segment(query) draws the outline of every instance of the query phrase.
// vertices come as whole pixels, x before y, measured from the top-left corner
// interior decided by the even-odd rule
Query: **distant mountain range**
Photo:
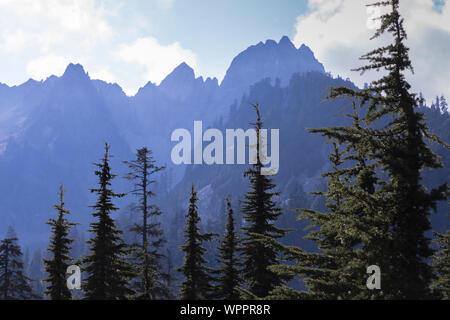
[[[63,183],[67,190],[67,206],[73,213],[71,219],[82,224],[81,228],[86,228],[91,218],[91,208],[94,200],[89,191],[96,183],[92,164],[103,155],[104,141],[110,142],[114,156],[112,163],[113,172],[119,175],[114,185],[118,192],[127,192],[132,188],[122,177],[127,170],[121,161],[133,159],[136,148],[146,146],[152,150],[158,163],[168,167],[160,176],[157,186],[158,202],[163,210],[169,241],[174,245],[179,241],[188,189],[193,182],[198,186],[200,200],[200,211],[210,229],[221,229],[223,197],[231,195],[235,204],[247,187],[247,183],[242,176],[244,166],[174,166],[170,159],[172,130],[179,128],[192,128],[194,120],[203,120],[204,127],[229,128],[248,128],[255,117],[248,103],[260,101],[263,118],[267,127],[280,129],[280,174],[275,177],[281,191],[280,204],[287,210],[303,205],[321,207],[321,200],[308,196],[307,192],[323,187],[323,181],[319,179],[320,173],[327,169],[328,148],[322,138],[306,133],[304,127],[320,127],[345,121],[337,116],[347,105],[343,102],[321,102],[325,95],[327,87],[338,85],[355,86],[350,82],[330,77],[308,47],[304,45],[297,49],[286,36],[278,42],[269,40],[250,47],[238,55],[232,62],[221,84],[215,79],[195,78],[194,71],[186,63],[182,63],[158,85],[149,82],[132,97],[127,97],[119,85],[91,79],[82,66],[70,64],[61,77],[52,76],[41,82],[30,80],[19,86],[10,87],[0,83],[0,235],[4,235],[9,225],[14,225],[22,241],[27,244],[46,244],[49,228],[44,224],[54,213],[52,206],[57,200],[58,184]],[[433,118],[432,128],[448,142],[449,117],[427,111]],[[448,176],[448,152],[438,148],[446,164],[446,170],[428,179],[434,183]],[[292,213],[287,213],[282,223],[287,225],[296,223]],[[124,200],[118,204],[125,209],[129,200]]]

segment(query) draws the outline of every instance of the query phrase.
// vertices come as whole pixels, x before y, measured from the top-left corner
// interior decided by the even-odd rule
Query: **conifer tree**
[[[437,279],[433,282],[432,287],[439,295],[442,299],[446,300],[450,300],[450,230],[448,230],[443,234],[435,234],[436,238],[435,241],[438,246],[438,250],[434,256],[434,264],[433,264]]]
[[[369,202],[374,190],[374,168],[365,162],[362,149],[357,153],[350,151],[356,147],[347,146],[341,151],[338,143],[334,141],[330,160],[333,170],[322,175],[327,179],[327,191],[311,193],[327,198],[327,212],[322,212],[310,209],[302,209],[299,218],[310,222],[308,229],[314,229],[304,238],[316,242],[321,252],[317,253],[306,252],[300,248],[289,246],[285,246],[272,242],[274,247],[285,253],[285,259],[295,263],[288,265],[273,266],[271,269],[281,275],[300,276],[308,288],[307,292],[294,290],[285,286],[279,287],[272,291],[269,297],[273,299],[305,299],[336,300],[356,298],[361,291],[365,291],[365,258],[361,249],[355,249],[363,242],[364,230],[361,226],[366,222],[361,214],[365,209],[364,198]],[[356,163],[354,167],[343,167],[343,163],[350,160]],[[354,113],[354,127],[358,128],[359,117]]]
[[[348,153],[344,170],[347,181],[336,189],[330,185],[326,197],[336,204],[336,200],[329,191],[339,191],[340,207],[329,207],[331,215],[325,216],[306,209],[304,217],[308,217],[319,226],[319,231],[313,231],[310,235],[321,235],[314,240],[319,243],[323,253],[316,256],[308,254],[297,248],[285,248],[298,263],[296,267],[282,266],[277,271],[306,277],[305,282],[309,284],[312,296],[349,299],[423,299],[431,297],[429,287],[432,277],[432,270],[427,261],[433,253],[426,232],[430,230],[429,213],[436,208],[436,201],[444,199],[445,185],[427,192],[421,184],[421,171],[427,168],[433,169],[441,167],[439,160],[428,147],[424,139],[441,142],[439,138],[429,133],[423,115],[417,109],[422,100],[409,92],[410,86],[405,78],[405,72],[412,69],[408,54],[408,49],[405,45],[406,34],[399,11],[399,0],[376,2],[371,6],[391,8],[389,12],[381,16],[381,27],[376,32],[374,39],[388,32],[393,36],[393,43],[368,53],[361,58],[370,63],[356,70],[362,72],[384,69],[387,74],[362,90],[354,90],[346,87],[332,88],[329,99],[348,98],[354,107],[359,106],[358,113],[354,112],[352,126],[326,128],[309,130],[339,142]],[[348,261],[339,275],[348,275],[342,283],[338,274],[333,278],[334,262],[333,255],[327,255],[333,251],[338,252],[349,239],[353,249],[350,256],[343,255]],[[373,265],[380,266],[383,288],[372,291],[365,288],[366,279],[365,268]],[[280,286],[276,292],[282,296],[297,296],[293,292]],[[337,243],[329,242],[327,247],[324,242],[332,234]],[[343,266],[338,264],[338,270]]]
[[[257,139],[256,151],[258,155],[256,160],[256,164],[252,165],[243,175],[249,178],[251,190],[245,194],[245,200],[242,201],[242,211],[247,225],[243,227],[244,235],[242,248],[243,256],[243,275],[249,292],[257,297],[263,298],[273,289],[278,286],[283,284],[289,278],[283,275],[279,275],[269,270],[269,266],[275,265],[279,263],[279,252],[261,242],[261,238],[277,239],[283,237],[287,231],[275,227],[275,222],[282,212],[276,205],[273,199],[280,193],[271,191],[276,187],[272,179],[265,175],[261,175],[262,161],[260,158],[260,150],[264,148],[260,133],[263,124],[259,110],[258,104],[253,105],[257,115],[257,122],[252,124],[256,128]]]
[[[203,300],[212,298],[214,289],[212,283],[214,279],[210,274],[213,270],[205,265],[207,262],[204,256],[207,250],[202,246],[205,241],[211,241],[214,234],[208,233],[201,234],[199,226],[200,220],[197,205],[198,198],[193,184],[191,191],[191,196],[189,202],[189,208],[186,216],[187,220],[185,232],[185,243],[181,248],[185,255],[183,266],[177,269],[180,272],[182,272],[185,278],[181,285],[181,289],[179,295],[182,300]]]
[[[142,222],[134,225],[131,231],[137,234],[141,241],[132,245],[133,249],[133,261],[137,267],[138,278],[134,281],[134,288],[137,294],[137,299],[154,299],[160,297],[168,297],[170,294],[164,280],[170,275],[163,272],[161,260],[165,256],[160,252],[161,248],[164,243],[163,234],[160,223],[148,220],[162,214],[157,206],[149,202],[155,195],[150,186],[156,181],[151,176],[165,168],[163,167],[158,167],[152,155],[152,151],[144,147],[138,150],[136,159],[130,162],[125,162],[132,171],[127,174],[126,178],[133,182],[134,186],[132,193],[139,199],[139,203],[136,208],[142,215]]]
[[[98,178],[98,188],[91,189],[91,192],[97,194],[98,198],[96,204],[91,207],[95,210],[92,216],[98,220],[91,224],[90,231],[94,237],[87,242],[90,246],[90,255],[84,258],[85,270],[88,275],[84,285],[85,298],[89,300],[116,300],[125,299],[135,292],[129,288],[129,280],[134,276],[131,265],[127,262],[126,257],[128,253],[127,247],[122,238],[121,239],[122,231],[118,230],[111,214],[119,209],[113,203],[113,198],[121,198],[125,194],[119,194],[114,192],[111,187],[111,180],[117,176],[112,174],[109,162],[111,156],[109,153],[110,146],[106,142],[104,156],[99,163],[94,163],[97,167],[95,174]]]
[[[365,238],[362,243],[362,249],[367,265],[376,265],[381,268],[383,280],[383,289],[377,292],[360,292],[359,297],[387,299],[423,299],[430,296],[429,286],[432,278],[432,271],[427,261],[433,254],[426,232],[431,228],[429,219],[430,211],[436,208],[436,201],[445,199],[445,185],[427,192],[421,183],[421,172],[427,168],[433,169],[441,167],[440,161],[427,145],[424,139],[429,138],[441,142],[438,138],[430,134],[424,119],[424,115],[417,110],[420,100],[416,95],[410,92],[410,86],[405,77],[406,72],[413,70],[405,42],[407,36],[403,26],[403,19],[399,12],[399,0],[376,2],[370,6],[391,8],[389,12],[381,16],[381,26],[376,32],[373,38],[377,38],[387,33],[392,35],[393,43],[372,51],[362,57],[369,64],[355,70],[362,72],[384,69],[387,73],[380,79],[372,82],[371,87],[357,91],[345,87],[335,88],[331,91],[330,98],[349,98],[354,101],[358,99],[362,114],[361,118],[364,128],[329,128],[315,131],[353,145],[358,139],[358,135],[368,140],[363,144],[367,147],[364,157],[373,167],[372,171],[378,173],[373,194],[360,200],[364,205],[361,209],[365,223],[359,227]],[[349,194],[353,200],[356,194]],[[380,128],[380,123],[385,125]]]
[[[442,113],[445,114],[449,112],[447,108],[448,108],[448,104],[445,97],[442,95],[440,99],[440,105]]]
[[[165,280],[166,280],[166,285],[169,291],[169,296],[167,297],[170,301],[171,300],[175,298],[175,296],[173,288],[173,283],[177,280],[173,273],[172,255],[171,251],[168,247],[166,250],[167,254],[166,253],[167,265],[167,270],[166,272],[167,276]]]
[[[71,250],[71,245],[73,240],[69,238],[70,228],[76,224],[70,222],[66,217],[71,212],[65,207],[64,196],[65,192],[62,184],[59,189],[59,203],[54,206],[58,213],[57,219],[51,218],[47,224],[51,227],[52,236],[50,241],[50,245],[48,249],[51,255],[51,259],[44,259],[45,269],[48,274],[48,278],[43,280],[49,284],[45,292],[52,300],[71,300],[71,293],[67,286],[66,279],[66,273],[72,259],[69,255]]]
[[[30,279],[24,274],[21,249],[17,242],[19,241],[12,228],[9,228],[7,238],[0,241],[0,300],[29,300],[38,298],[38,296],[33,293],[30,284],[31,279]]]
[[[217,285],[215,297],[218,299],[229,300],[238,300],[240,297],[240,292],[238,288],[242,283],[239,256],[239,239],[236,233],[234,213],[232,208],[230,199],[226,198],[227,210],[227,216],[226,233],[221,241],[221,245],[219,249],[219,257],[218,261],[220,268],[215,272],[218,274],[217,281]]]

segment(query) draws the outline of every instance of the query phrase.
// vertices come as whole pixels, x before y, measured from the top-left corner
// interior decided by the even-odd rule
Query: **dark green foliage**
[[[1,240],[0,245],[0,300],[29,300],[38,298],[32,291],[30,284],[31,279],[24,275],[24,268],[22,260],[22,254],[20,246],[17,244],[18,240],[11,228],[6,239]]]
[[[359,91],[351,90],[347,88],[336,88],[332,90],[330,98],[348,97],[359,101],[363,114],[360,121],[364,126],[348,128],[332,128],[315,131],[349,145],[358,153],[365,145],[363,159],[374,167],[373,172],[383,171],[373,182],[376,191],[359,199],[363,223],[358,228],[361,236],[363,257],[366,261],[366,265],[378,265],[382,271],[383,286],[380,292],[361,292],[357,297],[392,299],[421,299],[429,297],[429,286],[432,276],[431,268],[427,262],[433,252],[430,247],[430,240],[425,234],[430,228],[429,216],[431,210],[436,208],[436,201],[444,199],[445,186],[427,192],[421,183],[421,171],[426,168],[439,168],[441,165],[434,153],[426,145],[425,138],[438,139],[430,134],[424,119],[424,115],[417,110],[420,102],[416,95],[409,92],[410,86],[406,80],[405,73],[413,68],[408,56],[408,49],[405,45],[406,33],[403,27],[403,20],[399,13],[399,0],[392,0],[374,4],[373,6],[388,6],[392,10],[381,17],[381,28],[376,32],[374,39],[385,33],[391,33],[395,41],[391,44],[368,53],[362,59],[367,60],[369,64],[356,70],[363,72],[382,69],[386,70],[387,74],[367,88]],[[350,201],[356,202],[358,194],[347,193]],[[363,145],[357,143],[362,139],[367,139]],[[380,128],[376,126],[382,122],[387,123]]]
[[[166,285],[168,274],[162,271],[162,267],[161,260],[165,257],[161,252],[161,248],[164,243],[163,234],[160,224],[153,219],[161,214],[158,207],[150,203],[150,199],[155,196],[151,189],[151,185],[155,182],[151,176],[164,169],[164,167],[157,167],[151,151],[144,147],[138,150],[136,159],[130,162],[125,162],[132,171],[125,177],[134,183],[134,188],[132,192],[139,200],[139,204],[135,208],[142,216],[142,222],[134,225],[131,230],[140,238],[141,242],[132,244],[132,261],[136,268],[138,276],[133,283],[133,287],[136,292],[137,299],[147,299],[166,298],[170,296],[169,288]]]
[[[368,53],[361,58],[369,64],[356,70],[363,72],[382,69],[387,71],[387,75],[372,83],[372,87],[358,92],[338,88],[331,93],[333,97],[352,97],[360,99],[362,106],[369,104],[362,121],[373,128],[378,120],[389,119],[389,123],[380,129],[372,129],[367,158],[373,160],[377,167],[387,174],[377,182],[377,189],[375,197],[377,211],[369,207],[372,218],[381,229],[370,233],[371,240],[364,243],[369,263],[379,265],[382,271],[384,286],[378,296],[387,299],[423,299],[429,297],[429,287],[432,276],[431,268],[427,261],[433,253],[430,247],[430,239],[424,234],[431,229],[429,219],[430,211],[436,208],[436,201],[444,199],[445,185],[427,192],[421,183],[423,169],[428,168],[440,168],[441,164],[425,142],[425,138],[438,139],[430,134],[422,113],[417,109],[420,102],[415,94],[410,93],[410,86],[405,77],[405,72],[413,70],[408,54],[409,49],[404,45],[407,37],[399,11],[399,0],[393,0],[376,3],[372,6],[390,7],[390,12],[382,16],[380,29],[375,34],[374,39],[386,33],[392,34],[393,43]]]
[[[435,234],[436,238],[435,242],[436,242],[438,246],[438,250],[434,256],[434,262],[433,266],[437,277],[436,281],[432,284],[432,288],[439,294],[439,297],[445,300],[450,300],[450,230],[448,230],[443,234]]]
[[[261,298],[266,296],[272,289],[283,284],[289,277],[277,274],[270,270],[268,267],[279,263],[279,253],[271,247],[261,242],[261,238],[266,237],[270,239],[277,239],[283,237],[287,231],[277,228],[274,224],[281,213],[281,211],[274,202],[273,197],[279,196],[279,192],[271,192],[275,187],[274,181],[267,176],[261,174],[262,162],[258,154],[256,163],[249,170],[245,172],[244,176],[249,178],[251,190],[245,194],[245,200],[242,201],[242,210],[247,226],[242,228],[244,232],[243,245],[243,277],[248,287],[248,291],[254,295]],[[260,137],[260,131],[263,125],[258,107],[258,105],[254,105],[257,115],[257,122],[253,124],[256,130],[257,136]],[[258,153],[262,147],[258,138],[256,149]]]
[[[207,262],[204,256],[207,250],[203,247],[203,243],[211,240],[214,234],[201,234],[199,228],[200,218],[198,214],[197,202],[198,200],[196,191],[193,184],[189,203],[189,207],[187,215],[187,222],[185,232],[185,243],[181,248],[185,255],[183,265],[178,269],[185,277],[180,289],[179,297],[183,300],[202,300],[212,298],[214,289],[212,283],[214,279],[210,274],[213,270],[205,265]]]
[[[405,78],[405,72],[412,69],[405,43],[406,35],[399,12],[399,0],[377,2],[374,6],[389,6],[391,11],[381,17],[381,27],[376,33],[374,39],[385,33],[391,33],[394,39],[393,44],[374,50],[361,58],[370,64],[356,70],[361,72],[384,69],[387,74],[360,91],[345,87],[332,88],[329,99],[349,98],[354,111],[349,115],[354,125],[310,130],[336,142],[344,148],[345,156],[342,168],[336,167],[337,153],[331,159],[335,170],[325,175],[329,177],[328,190],[324,195],[328,201],[328,213],[322,213],[304,209],[303,217],[311,220],[312,225],[320,228],[311,232],[309,238],[318,243],[322,253],[310,254],[295,248],[284,248],[299,265],[278,267],[278,272],[302,276],[309,287],[308,296],[314,298],[347,299],[424,299],[430,297],[429,287],[432,277],[432,272],[427,260],[431,257],[430,239],[425,235],[430,229],[429,215],[431,210],[436,208],[436,201],[444,199],[445,185],[427,192],[421,183],[422,173],[425,168],[435,169],[441,167],[440,162],[426,144],[425,138],[440,142],[438,138],[429,133],[422,113],[417,110],[421,100],[409,92],[410,87]],[[382,289],[371,291],[364,287],[367,277],[364,270],[373,264],[381,267]],[[303,295],[284,288],[277,288],[278,297],[294,297]]]
[[[360,212],[362,206],[360,200],[352,201],[348,194],[352,194],[357,198],[370,196],[373,191],[373,168],[365,164],[361,157],[348,155],[348,150],[340,151],[338,145],[334,142],[334,148],[330,158],[333,170],[322,175],[328,179],[326,192],[315,192],[314,194],[326,197],[328,211],[324,212],[308,209],[303,209],[299,219],[304,219],[310,221],[309,229],[314,228],[305,238],[316,242],[321,253],[310,253],[295,247],[286,247],[280,246],[289,261],[294,261],[292,265],[273,266],[271,269],[280,274],[302,275],[308,291],[304,292],[297,291],[284,287],[279,287],[270,293],[272,299],[326,299],[330,300],[347,299],[355,297],[365,284],[364,279],[365,275],[364,264],[361,260],[361,251],[354,248],[361,243],[361,234],[359,228],[363,222]],[[342,168],[343,163],[350,159],[360,162],[353,168]],[[353,187],[350,183],[353,179],[357,181]],[[359,119],[355,116],[355,122]]]
[[[95,172],[99,179],[98,188],[91,189],[91,192],[97,194],[98,198],[96,204],[92,207],[95,211],[92,216],[98,220],[91,224],[90,232],[95,236],[87,242],[90,246],[91,254],[84,258],[85,270],[88,276],[84,285],[85,298],[89,300],[112,300],[125,299],[134,292],[129,288],[128,281],[134,276],[131,265],[127,262],[126,257],[128,253],[127,247],[121,237],[122,231],[118,230],[111,214],[119,209],[111,202],[115,198],[119,198],[124,196],[124,194],[116,194],[111,188],[111,180],[116,177],[111,172],[109,164],[110,157],[108,144],[105,144],[105,153],[103,158],[100,163],[95,164],[98,168]]]
[[[227,215],[226,232],[222,240],[219,249],[219,257],[218,262],[220,266],[216,272],[218,275],[217,280],[217,286],[215,296],[217,299],[230,300],[238,300],[240,297],[240,292],[238,288],[242,283],[240,268],[241,264],[239,260],[239,239],[235,230],[235,220],[233,211],[229,197],[226,199],[227,207]]]
[[[51,259],[44,259],[45,269],[48,274],[48,278],[43,280],[49,284],[45,292],[52,300],[71,300],[71,293],[67,286],[66,279],[66,275],[67,269],[73,259],[69,256],[71,249],[71,245],[73,240],[69,238],[70,228],[75,225],[67,220],[66,215],[70,214],[70,211],[65,208],[64,197],[64,189],[61,184],[59,191],[59,203],[54,206],[58,213],[57,219],[50,219],[48,223],[51,227],[52,236],[50,240],[50,245],[47,250],[51,253]]]

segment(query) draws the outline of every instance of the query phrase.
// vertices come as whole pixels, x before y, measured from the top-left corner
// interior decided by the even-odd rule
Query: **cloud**
[[[109,43],[114,37],[115,32],[107,19],[111,13],[98,4],[96,0],[47,0],[43,1],[29,0],[0,0],[0,58],[3,65],[1,69],[3,75],[0,80],[15,84],[20,83],[29,77],[37,79],[43,79],[52,74],[61,74],[69,62],[81,61],[80,57],[89,56],[100,47]],[[92,60],[84,59],[86,63],[91,64],[85,67],[96,67]]]
[[[27,64],[27,72],[33,79],[37,80],[41,80],[47,78],[48,76],[55,75],[59,76],[63,74],[64,70],[71,61],[69,58],[64,56],[49,55],[47,56],[43,56],[38,58],[31,61]]]
[[[39,80],[45,79],[52,74],[61,75],[69,63],[81,63],[92,78],[119,83],[129,95],[134,93],[149,81],[159,82],[179,64],[185,62],[196,68],[196,57],[193,52],[184,48],[177,42],[166,45],[160,44],[156,38],[143,36],[152,28],[149,17],[137,8],[150,8],[155,12],[163,12],[174,6],[175,0],[150,0],[149,6],[130,1],[100,0],[0,0],[0,74],[0,81],[12,85],[23,83],[30,77]]]
[[[41,47],[45,48],[51,45],[61,43],[75,38],[79,41],[78,44],[86,45],[88,44],[93,45],[99,41],[105,41],[111,38],[113,34],[112,29],[105,18],[108,12],[102,7],[97,5],[95,0],[47,0],[43,1],[29,0],[0,0],[0,15],[3,34],[7,39],[8,35],[15,32],[11,30],[11,26],[22,28],[17,32],[24,34],[32,35],[29,40],[37,42]]]
[[[89,72],[91,79],[103,80],[109,83],[117,83],[117,79],[116,77],[108,66],[103,66],[105,67],[95,68],[93,70],[89,70]]]
[[[296,24],[296,34],[293,41],[297,45],[304,43],[311,47],[320,61],[324,63],[328,71],[343,77],[349,77],[359,85],[380,77],[372,72],[362,76],[357,73],[349,71],[365,63],[359,60],[360,56],[385,43],[386,39],[369,40],[375,30],[370,28],[374,22],[372,18],[376,16],[375,12],[367,11],[365,5],[374,2],[373,0],[364,1],[344,0],[308,0],[309,12],[299,17]],[[433,0],[410,0],[406,3],[401,4],[401,12],[405,19],[405,26],[409,36],[407,44],[410,48],[410,56],[416,73],[409,77],[415,91],[422,91],[428,99],[442,93],[450,97],[450,60],[447,55],[450,50],[450,5],[448,0],[443,6],[440,11],[436,10]]]
[[[180,44],[176,42],[169,45],[161,45],[155,38],[149,37],[143,37],[145,38],[140,38],[131,44],[124,44],[120,45],[115,53],[115,57],[120,60],[129,63],[133,63],[145,68],[145,72],[143,75],[143,79],[152,81],[158,84],[176,67],[183,62],[185,62],[195,69],[197,63],[195,54],[190,50],[182,48]]]

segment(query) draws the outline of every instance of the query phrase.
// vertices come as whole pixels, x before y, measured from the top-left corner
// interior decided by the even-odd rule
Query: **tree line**
[[[218,299],[230,300],[251,299],[450,299],[449,231],[430,237],[431,227],[429,217],[439,201],[448,200],[449,189],[446,184],[427,191],[422,182],[423,170],[442,168],[442,163],[429,147],[429,141],[450,147],[429,131],[424,116],[418,109],[424,100],[412,92],[405,73],[413,70],[405,42],[407,37],[399,10],[399,0],[389,0],[371,5],[390,9],[380,19],[381,25],[374,35],[374,39],[386,34],[391,36],[392,42],[361,57],[367,64],[355,70],[362,73],[383,70],[383,76],[362,89],[354,90],[347,87],[330,88],[327,99],[345,99],[349,105],[351,125],[336,127],[308,129],[312,134],[321,134],[333,148],[329,158],[331,170],[322,175],[327,182],[327,190],[313,193],[325,198],[327,210],[323,212],[307,208],[299,209],[299,218],[309,222],[309,233],[305,238],[316,242],[319,252],[311,252],[295,246],[285,246],[279,241],[290,231],[277,228],[277,220],[282,213],[275,200],[279,195],[272,177],[261,175],[261,158],[244,173],[249,182],[249,189],[240,203],[244,221],[242,237],[238,236],[231,199],[226,199],[227,217],[224,236],[220,237],[216,269],[207,266],[205,245],[220,235],[202,232],[197,193],[192,184],[184,234],[184,243],[180,248],[184,254],[183,264],[177,269],[183,278],[178,293],[172,291],[173,274],[162,268],[164,240],[161,225],[153,219],[161,214],[159,208],[152,204],[153,175],[165,168],[157,166],[149,149],[137,149],[136,159],[125,163],[131,169],[127,177],[134,185],[132,193],[139,201],[137,208],[142,220],[131,228],[139,241],[127,246],[111,214],[118,210],[113,201],[126,195],[113,192],[111,182],[116,176],[111,172],[109,144],[105,145],[104,157],[96,164],[97,187],[90,190],[98,197],[92,208],[95,221],[90,226],[89,255],[74,262],[69,255],[72,241],[69,236],[73,224],[68,218],[70,212],[64,204],[64,188],[60,187],[56,218],[48,220],[52,231],[49,249],[51,258],[43,260],[47,274],[45,295],[55,300],[71,299],[72,295],[66,284],[66,267],[76,262],[87,276],[83,282],[84,299],[94,300],[143,299],[170,299],[176,297],[187,300]],[[11,233],[0,244],[0,299],[29,299],[36,298],[23,271],[22,254],[15,235]],[[369,290],[366,284],[368,266],[379,266],[383,285],[378,290]],[[255,103],[256,122],[252,124],[259,135],[263,123],[259,109]],[[293,279],[305,283],[306,290],[295,290],[289,284]],[[446,98],[439,98],[434,106],[447,112]],[[256,150],[258,154],[262,143],[258,138]],[[437,250],[432,249],[432,241],[436,242]]]

